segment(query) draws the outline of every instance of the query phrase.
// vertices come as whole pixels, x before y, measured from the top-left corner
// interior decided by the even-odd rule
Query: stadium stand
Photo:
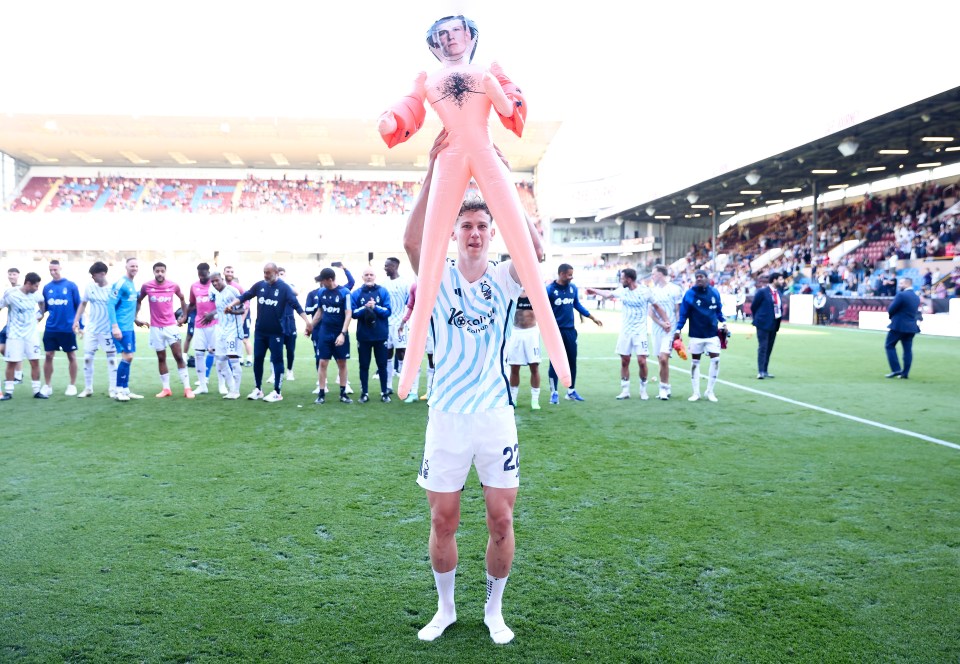
[[[268,179],[250,175],[241,180],[221,180],[153,178],[146,175],[138,178],[122,177],[30,177],[8,209],[15,212],[43,212],[138,211],[142,212],[223,213],[251,211],[266,211],[283,214],[315,214],[328,210],[334,214],[404,215],[409,212],[420,185],[416,182],[331,179]],[[516,187],[525,210],[534,218],[538,216],[532,183],[519,182]]]

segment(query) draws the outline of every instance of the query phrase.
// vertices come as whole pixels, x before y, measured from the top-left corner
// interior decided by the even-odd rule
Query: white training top
[[[109,314],[108,303],[111,292],[112,286],[108,283],[101,287],[94,282],[88,284],[83,294],[82,301],[87,303],[86,311],[87,317],[85,329],[97,334],[111,334],[112,327]]]
[[[385,283],[380,284],[386,289],[390,296],[391,313],[389,319],[389,323],[391,327],[398,327],[405,314],[406,306],[410,288],[410,283],[400,277],[396,279],[387,279]]]
[[[490,262],[484,274],[476,282],[470,283],[460,272],[454,259],[447,259],[431,321],[431,327],[435,337],[435,375],[429,403],[431,408],[447,412],[472,413],[510,405],[509,380],[506,372],[505,355],[516,302],[522,288],[509,273],[510,262]]]
[[[33,340],[36,336],[37,332],[37,308],[39,303],[45,301],[41,290],[29,294],[25,293],[19,288],[12,288],[6,292],[3,298],[2,305],[8,307],[8,323],[7,334],[8,338]]]
[[[620,299],[623,309],[623,315],[621,327],[621,335],[646,335],[648,330],[647,325],[647,315],[652,297],[650,289],[645,286],[639,284],[632,290],[622,285],[611,294]]]
[[[660,306],[668,315],[672,330],[677,322],[677,305],[683,300],[683,293],[678,285],[672,282],[667,282],[661,287],[654,285],[650,290],[652,297],[652,301]]]
[[[246,315],[232,315],[224,310],[238,300],[241,294],[236,288],[226,284],[222,291],[218,291],[211,286],[210,292],[214,295],[217,319],[216,323],[217,333],[220,337],[232,338],[230,337],[243,338],[243,322]]]

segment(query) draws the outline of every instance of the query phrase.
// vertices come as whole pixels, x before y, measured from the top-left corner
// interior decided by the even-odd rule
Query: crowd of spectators
[[[338,214],[366,214],[403,216],[409,212],[420,183],[395,181],[361,181],[336,177],[328,182],[323,179],[266,179],[250,175],[242,180],[132,178],[116,176],[76,177],[32,177],[8,207],[11,211],[34,212],[46,197],[45,211],[87,212],[93,209],[111,211],[167,211],[219,213],[250,211],[265,211],[275,213],[318,213],[324,209],[324,201],[329,197],[329,209]],[[517,188],[523,208],[535,219],[538,215],[531,182],[519,182]],[[55,186],[57,191],[48,196]]]
[[[402,215],[408,212],[412,206],[414,198],[414,182],[359,181],[337,178],[332,182],[331,201],[334,210],[341,213],[360,214]]]
[[[325,193],[324,181],[307,179],[289,180],[285,178],[278,180],[262,179],[249,175],[242,183],[242,189],[239,205],[240,210],[268,211],[279,213],[307,213],[318,212],[322,210]]]
[[[957,198],[957,184],[926,183],[879,196],[868,195],[856,202],[822,210],[814,233],[812,212],[799,210],[776,215],[766,220],[736,225],[718,238],[718,253],[727,257],[727,263],[717,262],[722,269],[714,272],[714,282],[722,292],[752,292],[755,286],[751,262],[772,249],[782,249],[761,271],[784,273],[793,292],[810,292],[821,289],[829,292],[863,296],[891,296],[895,294],[898,261],[902,260],[952,257],[960,242],[957,215],[950,206]],[[713,253],[710,241],[690,246],[685,267],[677,276],[683,286],[693,282],[693,270],[702,266],[713,267]],[[955,279],[935,269],[928,270],[932,281],[923,287],[930,297],[948,296],[955,291]],[[829,258],[830,251],[849,239],[860,243],[857,248],[834,261]]]

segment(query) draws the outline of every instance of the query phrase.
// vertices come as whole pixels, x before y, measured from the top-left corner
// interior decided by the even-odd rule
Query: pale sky
[[[652,197],[774,153],[838,129],[841,117],[859,121],[958,85],[954,31],[960,15],[957,2],[854,2],[813,0],[805,3],[738,1],[634,3],[608,0],[545,4],[515,0],[397,2],[353,0],[315,2],[190,0],[144,3],[96,0],[80,3],[55,0],[39,7],[25,2],[5,3],[2,29],[4,62],[0,112],[352,117],[372,119],[407,88],[417,72],[437,67],[423,39],[436,17],[463,12],[476,21],[480,31],[476,63],[498,60],[526,94],[531,118],[564,120],[564,125],[541,166],[553,180],[575,182],[615,176],[628,177]],[[679,145],[687,148],[680,162],[667,158]]]

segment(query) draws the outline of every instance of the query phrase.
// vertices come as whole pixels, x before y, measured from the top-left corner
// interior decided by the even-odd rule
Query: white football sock
[[[485,606],[485,615],[484,622],[488,627],[492,640],[498,644],[509,643],[514,637],[514,633],[506,625],[502,616],[502,594],[509,577],[497,578],[487,573],[487,598]]]
[[[165,374],[161,374],[160,379],[161,377],[162,389],[170,389],[170,379],[169,372]]]
[[[84,380],[86,388],[92,388],[94,376],[94,353],[85,353],[84,355],[83,368]]]
[[[519,389],[518,385],[517,387],[511,386],[510,389],[511,397],[513,402],[516,403],[517,401]]]
[[[433,570],[438,594],[438,611],[430,622],[418,632],[418,639],[425,641],[432,641],[439,637],[447,627],[456,621],[456,613],[454,600],[455,580],[456,568],[450,571],[441,573]]]
[[[692,359],[691,364],[691,377],[693,393],[699,396],[700,392],[700,371],[699,369],[700,359]]]
[[[112,390],[116,389],[118,364],[117,356],[116,352],[106,354],[108,367],[109,383],[109,388]]]
[[[718,377],[720,357],[715,357],[710,359],[710,363],[707,387],[706,391],[709,393],[713,393],[714,386]]]
[[[202,385],[206,384],[206,361],[207,351],[204,349],[197,349],[195,352],[195,369],[198,383]]]
[[[178,374],[184,387],[189,388],[191,384],[189,375],[188,371],[186,367],[180,369],[178,367]],[[201,384],[205,384],[206,380],[205,375],[205,367],[203,370],[204,376]]]

